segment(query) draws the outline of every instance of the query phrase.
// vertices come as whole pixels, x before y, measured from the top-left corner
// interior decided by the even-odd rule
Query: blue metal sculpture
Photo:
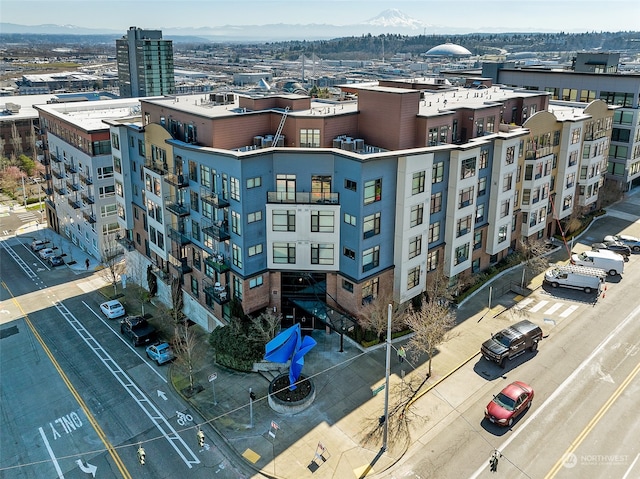
[[[295,384],[299,379],[304,363],[304,355],[314,347],[317,343],[311,336],[302,336],[299,323],[295,325],[281,332],[273,339],[266,344],[264,359],[273,362],[285,363],[291,359],[289,371],[290,390],[296,390]]]

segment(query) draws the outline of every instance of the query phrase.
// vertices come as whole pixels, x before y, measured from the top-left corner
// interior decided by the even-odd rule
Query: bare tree
[[[11,130],[10,142],[13,149],[13,153],[16,157],[23,153],[22,148],[22,139],[18,131],[15,123],[12,123]]]
[[[136,252],[125,254],[127,265],[126,263],[128,276],[136,286],[135,290],[137,299],[140,301],[142,317],[145,315],[145,305],[149,300],[150,294],[147,290],[148,283],[147,278],[147,263],[142,255]]]
[[[189,384],[187,392],[193,393],[195,388],[194,379],[194,373],[204,354],[204,348],[207,343],[203,338],[204,332],[195,324],[190,325],[186,318],[175,325],[175,332],[173,340],[173,348],[176,358],[176,365],[185,375],[188,379]]]
[[[434,298],[432,298],[421,305],[420,309],[412,307],[406,319],[407,324],[414,334],[407,344],[407,348],[410,352],[412,356],[417,358],[421,353],[426,353],[428,357],[428,375],[431,376],[432,370],[432,359],[438,345],[446,339],[447,334],[455,324],[455,318],[453,310],[445,303]]]
[[[171,297],[172,303],[171,316],[175,324],[179,324],[184,318],[183,307],[184,304],[183,299],[183,293],[182,289],[181,278],[177,276],[173,276],[171,279]]]
[[[104,267],[101,271],[101,276],[113,286],[115,296],[117,293],[117,284],[124,270],[124,264],[121,247],[113,238],[105,239],[104,247],[101,256],[101,261]]]
[[[392,303],[392,322],[391,327],[392,331],[397,331],[402,329],[405,325],[405,319],[407,308],[406,304],[399,304],[393,301],[392,291],[386,290],[378,295],[374,300],[363,306],[358,316],[358,323],[363,330],[375,332],[377,337],[382,340],[387,329],[388,319],[388,305]]]
[[[520,241],[520,251],[523,256],[525,270],[526,270],[530,277],[535,276],[544,271],[549,267],[549,262],[547,256],[544,254],[548,251],[545,243],[541,240],[536,240],[532,241]]]
[[[249,339],[258,342],[265,344],[275,337],[281,326],[282,315],[278,313],[274,313],[269,309],[268,309],[257,317],[250,319],[248,334]]]

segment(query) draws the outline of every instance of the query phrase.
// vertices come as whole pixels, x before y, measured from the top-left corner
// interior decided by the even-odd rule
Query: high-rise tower
[[[162,40],[162,32],[158,30],[145,30],[135,27],[130,27],[126,35],[116,41],[118,72],[120,95],[124,97],[138,97],[171,94],[175,94],[175,87],[172,40]]]

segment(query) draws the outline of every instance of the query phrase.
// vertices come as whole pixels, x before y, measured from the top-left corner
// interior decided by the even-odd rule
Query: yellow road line
[[[100,439],[111,456],[117,467],[125,479],[131,479],[132,477],[118,454],[107,438],[104,432],[89,410],[86,404],[73,385],[65,373],[25,312],[4,281],[1,284],[7,291],[24,316],[24,320],[38,341],[65,384],[80,406]]]
[[[551,479],[557,474],[562,466],[563,466],[568,455],[572,454],[580,445],[617,399],[624,391],[635,377],[640,371],[640,363],[639,362],[632,371],[605,403],[584,429],[577,437],[545,477],[545,479]]]

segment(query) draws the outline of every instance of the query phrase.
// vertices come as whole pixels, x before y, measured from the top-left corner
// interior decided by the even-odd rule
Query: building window
[[[380,229],[381,215],[380,213],[375,213],[375,214],[367,216],[363,219],[363,238],[367,238],[371,237],[380,233]]]
[[[234,276],[233,279],[233,293],[235,298],[241,301],[243,296],[243,288],[242,279],[238,277]]]
[[[241,235],[241,217],[239,213],[235,211],[232,211],[231,214],[232,232],[238,235]]]
[[[354,260],[355,260],[355,251],[349,248],[345,247],[343,249],[343,255],[348,258]]]
[[[334,244],[317,244],[311,243],[311,264],[328,265],[334,265]]]
[[[254,212],[247,215],[247,222],[250,223],[257,222],[262,220],[262,211],[258,211]]]
[[[444,171],[444,162],[438,162],[433,165],[432,180],[432,184],[438,183],[443,181]]]
[[[246,180],[247,189],[258,188],[256,187],[261,187],[262,185],[261,177],[253,177],[255,178],[250,178]]]
[[[475,231],[474,236],[474,238],[473,249],[476,250],[480,249],[482,246],[482,232],[480,229],[479,231]]]
[[[422,235],[418,235],[410,239],[409,244],[409,259],[413,258],[421,254],[421,249]]]
[[[479,179],[478,186],[478,197],[480,197],[486,194],[487,177],[484,177]]]
[[[566,196],[563,200],[563,211],[565,211],[571,208],[572,207],[573,199],[572,195],[568,195],[570,196]]]
[[[376,299],[378,295],[379,278],[372,278],[374,279],[364,282],[362,288],[362,304],[368,303]]]
[[[473,216],[469,215],[465,217],[458,219],[457,224],[457,232],[456,237],[460,237],[466,234],[470,231],[472,223],[472,217]]]
[[[191,234],[194,240],[199,241],[200,241],[200,225],[197,221],[193,220],[192,219],[191,230]]]
[[[117,133],[113,132],[111,133],[112,147],[117,150],[121,149],[120,148],[120,145],[119,136]]]
[[[263,245],[261,244],[256,244],[258,245],[250,246],[248,249],[248,256],[254,256],[262,253],[263,251]]]
[[[441,211],[442,207],[442,192],[438,192],[431,195],[430,213],[433,214]]]
[[[439,252],[440,251],[436,250],[434,251],[430,251],[427,255],[427,271],[429,272],[434,270],[438,267],[439,259]]]
[[[347,224],[354,226],[356,226],[356,217],[347,213],[345,213],[344,216],[344,222]]]
[[[487,168],[488,166],[488,162],[489,150],[485,149],[480,151],[479,163],[478,168],[480,169]]]
[[[272,213],[272,231],[286,231],[295,232],[296,214],[295,210],[274,210]]]
[[[575,128],[571,133],[571,144],[575,144],[580,142],[581,136],[581,128]]]
[[[364,251],[362,256],[363,260],[363,265],[362,269],[364,273],[365,272],[379,266],[379,258],[380,250],[379,246],[375,246]]]
[[[240,183],[238,178],[232,177],[230,179],[230,195],[231,199],[233,199],[237,201],[240,201]]]
[[[413,174],[412,185],[412,195],[423,193],[425,189],[425,171],[421,171]]]
[[[431,243],[438,241],[440,238],[440,222],[436,222],[429,225],[428,242]]]
[[[146,151],[145,144],[144,140],[140,139],[138,139],[138,152],[139,156],[144,157],[146,156]]]
[[[468,243],[463,245],[456,248],[455,251],[455,256],[454,265],[458,265],[468,260],[469,256],[469,245]]]
[[[273,262],[277,264],[295,264],[296,260],[296,243],[273,243]]]
[[[472,186],[467,188],[462,189],[459,194],[459,209],[463,208],[472,204],[473,204],[474,194],[474,187]]]
[[[480,223],[484,221],[485,208],[485,204],[478,204],[476,208],[476,216],[475,221],[476,223]]]
[[[499,228],[498,233],[498,243],[501,243],[507,240],[508,225],[504,225]]]
[[[357,184],[355,181],[347,179],[345,179],[344,185],[345,189],[353,191],[357,191]]]
[[[420,267],[419,265],[413,268],[412,268],[408,271],[407,282],[407,289],[409,290],[413,288],[418,286],[420,282]]]
[[[365,205],[373,203],[381,200],[381,189],[382,179],[375,179],[377,180],[366,181],[364,187],[364,203]]]
[[[233,265],[241,269],[243,264],[242,259],[242,250],[238,245],[234,244],[232,246],[232,261]]]
[[[200,173],[201,185],[206,188],[211,188],[211,170],[209,166],[204,165],[200,165]]]
[[[472,261],[472,273],[478,273],[480,270],[480,258],[478,258]]]
[[[500,217],[503,218],[509,215],[510,211],[510,199],[506,199],[501,201],[500,212]]]
[[[506,164],[509,165],[513,163],[515,158],[515,146],[512,146],[507,148],[506,153]]]
[[[346,280],[342,280],[342,288],[351,293],[353,293],[354,289],[354,284]]]
[[[320,147],[320,129],[300,129],[300,147],[316,148]]]
[[[410,216],[410,227],[414,227],[423,223],[423,210],[424,208],[422,203],[420,203],[411,207]]]
[[[330,233],[334,232],[334,211],[311,211],[311,232],[321,232]]]
[[[199,287],[197,278],[192,275],[191,276],[191,291],[195,298],[196,296],[196,299],[199,295]]]
[[[197,182],[198,180],[198,166],[196,162],[189,160],[189,180]]]
[[[249,288],[252,289],[261,286],[263,283],[263,276],[261,275],[254,278],[251,278],[249,281]]]
[[[460,179],[465,179],[473,177],[475,175],[476,167],[476,158],[475,157],[462,160],[461,169]]]

